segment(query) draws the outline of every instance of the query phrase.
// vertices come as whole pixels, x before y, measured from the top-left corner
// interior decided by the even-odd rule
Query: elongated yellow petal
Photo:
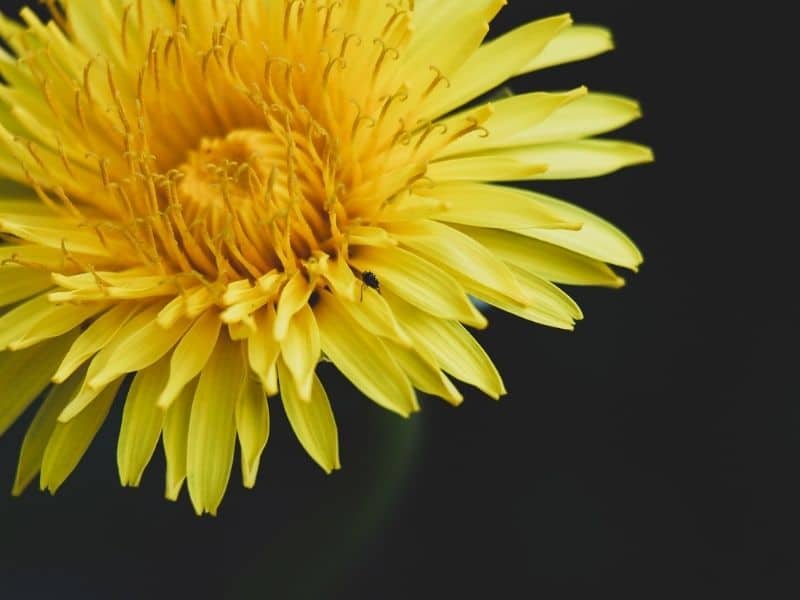
[[[197,514],[209,513],[215,515],[220,504],[230,477],[234,453],[236,436],[235,410],[239,395],[246,376],[246,371],[242,345],[221,336],[207,364],[200,375],[192,406],[188,435],[187,464],[187,478],[190,497]]]
[[[386,297],[401,324],[419,347],[424,348],[437,360],[444,370],[460,380],[475,386],[488,395],[496,399],[505,394],[506,390],[499,373],[485,352],[469,333],[457,322],[438,319],[416,308],[410,304],[387,292]]]
[[[172,403],[166,412],[163,425],[162,436],[162,442],[167,464],[165,486],[165,497],[173,502],[177,499],[186,476],[186,469],[189,425],[193,400],[197,385],[196,379],[182,388],[178,396]]]
[[[265,391],[270,397],[278,394],[277,375],[275,366],[280,350],[280,343],[274,339],[274,324],[276,316],[274,308],[271,304],[256,315],[256,330],[251,333],[248,339],[248,356],[250,367],[259,378]]]
[[[134,331],[126,326],[121,330],[110,345],[103,349],[93,362],[87,377],[89,386],[98,389],[114,378],[122,374],[140,370],[149,366],[157,361],[176,345],[192,323],[187,320],[180,321],[167,330],[158,325],[154,314],[152,319],[139,329]]]
[[[52,375],[67,349],[78,334],[73,332],[30,348],[13,352],[8,351],[0,353],[0,387],[3,391],[3,397],[0,401],[0,437],[47,385]]]
[[[196,320],[176,346],[171,356],[169,370],[169,376],[165,386],[157,392],[157,404],[160,409],[166,409],[178,396],[186,384],[197,376],[209,360],[212,352],[216,345],[220,330],[221,324],[218,313],[210,309]]]
[[[641,117],[641,108],[635,100],[616,95],[597,93],[590,93],[564,105],[534,127],[525,130],[513,138],[514,145],[539,144],[584,138],[603,134],[624,126]]]
[[[282,292],[277,307],[277,314],[274,325],[274,335],[277,340],[281,341],[287,332],[291,318],[306,304],[314,288],[302,273],[298,271],[288,282]]]
[[[328,474],[340,467],[337,427],[326,392],[316,375],[313,380],[311,397],[308,402],[301,399],[295,387],[293,376],[280,358],[278,364],[281,397],[285,412],[294,432],[302,446],[316,463]]]
[[[16,496],[21,494],[40,471],[46,447],[58,422],[58,416],[63,409],[77,392],[85,374],[85,369],[74,374],[61,385],[52,386],[30,425],[23,441],[12,494]]]
[[[426,393],[438,396],[456,406],[463,402],[463,397],[446,375],[441,371],[435,359],[420,347],[408,348],[388,340],[384,342],[391,354],[401,368],[408,376],[416,388]]]
[[[357,300],[353,301],[342,299],[341,306],[364,330],[370,332],[374,335],[390,339],[402,346],[411,346],[411,340],[398,324],[389,306],[379,292],[363,284],[361,291]]]
[[[5,350],[9,344],[23,335],[39,322],[54,312],[57,307],[50,303],[45,295],[39,295],[17,306],[0,316],[0,351]]]
[[[460,226],[462,231],[482,244],[499,258],[507,262],[552,282],[575,285],[595,285],[616,288],[623,286],[625,281],[615,273],[607,264],[552,244],[509,232],[500,230]]]
[[[0,307],[12,304],[48,289],[53,285],[49,273],[25,268],[16,268],[5,266],[0,266]]]
[[[653,158],[652,150],[644,146],[627,142],[609,140],[591,139],[502,149],[495,151],[491,156],[497,160],[511,160],[521,164],[546,165],[546,170],[536,175],[537,179],[576,179],[602,176],[630,166],[652,162]],[[463,160],[479,160],[473,157],[450,162],[459,162]]]
[[[485,327],[487,323],[485,317],[478,312],[468,299],[462,287],[447,273],[412,253],[398,248],[362,248],[357,255],[351,257],[351,263],[363,271],[370,271],[377,275],[382,286],[429,313],[442,318],[458,320],[480,328]]]
[[[524,71],[526,65],[532,61],[550,41],[572,23],[568,13],[532,22],[518,28],[481,47],[464,63],[455,75],[450,77],[450,87],[434,99],[427,108],[427,114],[435,116],[464,104],[470,100],[490,90],[515,75]]]
[[[525,73],[557,65],[589,58],[613,49],[614,45],[611,33],[607,28],[589,25],[575,25],[560,32],[558,36],[548,43],[544,50],[528,62],[519,70],[519,74]]]
[[[58,306],[47,314],[47,316],[35,324],[17,339],[9,343],[9,349],[16,350],[32,346],[48,339],[54,338],[68,332],[77,327],[92,317],[108,308],[108,303],[92,303],[85,305],[66,305]]]
[[[548,229],[536,229],[520,228],[514,232],[551,243],[600,261],[636,270],[643,260],[641,253],[633,242],[617,228],[594,214],[579,207],[543,194],[509,188],[502,188],[506,193],[517,194],[540,209],[548,211],[564,222],[580,223],[581,227],[576,231]]]
[[[308,401],[311,395],[312,385],[315,370],[320,354],[320,338],[318,326],[313,311],[306,303],[293,317],[285,338],[281,342],[281,353],[284,362],[295,380],[296,388],[301,399]]]
[[[257,380],[247,377],[236,405],[236,426],[241,452],[241,460],[243,483],[245,487],[252,488],[255,484],[261,456],[268,440],[270,425],[267,399],[261,385]]]
[[[79,463],[106,418],[121,383],[121,378],[106,387],[89,407],[69,422],[58,422],[47,445],[42,462],[40,481],[40,488],[55,493]]]
[[[124,407],[117,449],[117,461],[121,485],[137,487],[141,480],[142,475],[154,452],[160,436],[165,413],[157,404],[158,395],[166,383],[169,373],[169,359],[164,357],[153,365],[137,373],[128,392]]]
[[[513,299],[524,302],[524,294],[513,275],[506,265],[473,239],[450,227],[433,221],[419,221],[415,223],[395,224],[390,227],[393,236],[403,245],[436,264],[457,278],[462,277],[493,288]]]
[[[542,177],[547,170],[547,163],[527,160],[527,156],[520,153],[519,156],[483,154],[479,156],[470,156],[440,160],[431,164],[426,175],[437,182],[458,181],[515,181],[532,179],[536,177]]]
[[[112,340],[122,327],[141,307],[133,303],[122,303],[109,310],[94,321],[75,341],[65,356],[53,378],[54,383],[60,383],[64,381],[82,364],[95,353],[103,348]]]
[[[447,146],[438,157],[445,157],[476,152],[484,152],[491,148],[498,148],[536,143],[535,132],[543,125],[558,116],[569,104],[578,102],[580,98],[586,96],[587,90],[584,86],[568,92],[562,93],[535,93],[513,96],[492,104],[492,114],[484,124],[486,132],[476,131]],[[568,136],[556,139],[570,139]]]
[[[342,306],[340,301],[330,293],[321,293],[319,301],[314,310],[319,325],[323,352],[346,377],[361,391],[368,397],[380,405],[405,417],[418,409],[414,391],[405,375],[381,341],[370,332],[363,330]]]

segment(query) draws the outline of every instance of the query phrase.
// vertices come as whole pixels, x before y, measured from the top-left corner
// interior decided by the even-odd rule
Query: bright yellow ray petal
[[[526,65],[560,32],[571,24],[571,19],[568,13],[535,21],[522,26],[484,45],[473,54],[450,79],[450,86],[445,93],[435,96],[426,110],[426,115],[437,116],[463,104],[501,84],[508,79],[523,71]]]
[[[587,94],[587,88],[580,87],[572,91],[561,93],[534,93],[518,95],[492,103],[492,114],[483,124],[485,132],[481,130],[468,134],[445,148],[438,156],[447,157],[474,152],[483,152],[487,149],[529,144],[538,141],[530,139],[540,127],[555,118],[572,103],[576,103]]]
[[[544,50],[524,65],[518,72],[520,74],[566,63],[587,59],[613,49],[614,45],[611,32],[606,28],[590,25],[575,25],[564,30],[547,45]]]
[[[154,452],[160,436],[165,413],[156,403],[159,394],[166,383],[169,373],[169,359],[165,357],[149,367],[138,372],[134,378],[127,395],[124,406],[117,448],[117,462],[121,485],[138,487],[144,471]]]
[[[590,93],[563,106],[535,126],[522,132],[513,138],[514,145],[539,144],[583,138],[603,134],[622,127],[642,116],[639,102],[622,96],[600,93]]]
[[[107,309],[109,304],[101,302],[82,305],[58,305],[43,318],[26,331],[23,335],[9,343],[8,348],[12,350],[18,350],[35,345],[45,340],[60,336],[79,326],[91,318]]]
[[[236,428],[241,451],[241,462],[243,482],[245,487],[252,488],[255,484],[261,456],[268,440],[270,425],[267,399],[263,389],[259,382],[251,377],[247,377],[236,405]]]
[[[509,232],[492,229],[460,226],[462,231],[482,244],[499,258],[552,282],[575,285],[592,285],[616,288],[623,286],[625,281],[615,273],[607,264],[552,244]]]
[[[333,295],[323,292],[314,310],[319,325],[323,352],[346,377],[365,395],[380,405],[405,417],[416,411],[418,407],[413,389],[406,376],[396,363],[381,341],[370,332],[361,328],[342,306],[340,301]]]
[[[187,479],[190,498],[197,514],[209,513],[215,515],[220,504],[230,477],[234,453],[236,436],[235,410],[240,391],[247,375],[242,344],[230,340],[222,336],[200,376],[192,406],[188,435],[187,462]]]
[[[596,177],[609,174],[626,167],[652,162],[654,157],[650,148],[637,144],[613,140],[590,139],[502,149],[494,151],[490,156],[497,160],[510,160],[523,164],[546,165],[546,169],[534,178],[547,180],[560,179],[575,179]],[[456,162],[479,159],[477,156],[445,162]]]
[[[193,400],[197,385],[196,379],[182,388],[178,396],[172,403],[167,411],[164,419],[162,435],[162,443],[167,463],[165,483],[165,497],[173,502],[177,499],[186,476],[186,468],[189,425]]]
[[[54,383],[60,383],[64,381],[82,364],[98,351],[105,347],[114,337],[117,333],[140,308],[136,303],[122,303],[112,308],[95,320],[75,341],[65,356],[53,378]]]
[[[157,404],[160,409],[166,409],[179,395],[184,386],[198,375],[208,361],[216,345],[221,327],[221,323],[218,313],[213,310],[209,310],[198,318],[192,325],[177,345],[171,355],[168,379],[157,395]]]
[[[248,339],[248,358],[250,367],[259,378],[264,389],[270,397],[278,393],[276,369],[275,365],[280,352],[280,343],[274,339],[274,324],[276,316],[274,308],[271,304],[255,315],[256,329],[250,335]]]
[[[512,230],[543,229],[580,229],[581,222],[565,222],[563,218],[540,204],[532,202],[515,188],[470,182],[450,182],[437,185],[423,191],[448,205],[448,209],[433,217],[438,220],[451,223]]]
[[[456,278],[471,280],[492,288],[516,301],[525,302],[525,296],[513,275],[504,263],[473,239],[450,227],[433,221],[419,221],[414,223],[395,224],[389,227],[392,234],[402,245],[447,271]]]
[[[279,359],[278,368],[281,398],[287,418],[300,443],[315,462],[328,474],[340,467],[337,427],[327,395],[316,375],[313,381],[310,401],[303,401],[296,390],[293,377],[284,363]]]
[[[286,285],[281,293],[277,308],[277,314],[274,325],[274,335],[277,340],[281,341],[287,332],[291,318],[307,303],[310,296],[314,289],[313,285],[306,278],[302,272],[298,271],[292,277]]]
[[[0,402],[0,437],[7,430],[37,396],[48,384],[52,375],[67,349],[77,335],[77,331],[48,341],[33,347],[13,352],[9,351],[0,353],[0,387],[3,391],[3,398]]]
[[[46,447],[42,463],[40,479],[40,489],[55,493],[78,464],[105,420],[122,381],[121,378],[106,387],[89,407],[69,422],[58,422]]]
[[[462,287],[449,275],[429,262],[410,252],[397,248],[360,248],[357,255],[352,256],[350,262],[360,270],[374,272],[383,286],[415,305],[431,314],[441,318],[458,320],[473,326],[481,328],[486,326],[487,322],[484,316],[478,312],[468,299]]]
[[[16,496],[21,494],[40,471],[46,447],[58,422],[58,416],[63,409],[77,392],[85,374],[85,370],[80,370],[60,385],[52,386],[48,394],[39,408],[25,435],[22,446],[12,494]]]
[[[456,406],[463,402],[463,397],[446,375],[441,371],[436,360],[419,347],[410,348],[399,345],[387,339],[384,343],[391,354],[401,368],[408,376],[416,388],[426,393],[441,397],[448,402]]]
[[[0,307],[16,303],[53,286],[52,280],[49,273],[41,271],[23,268],[16,268],[8,266],[0,266]],[[0,253],[4,249],[0,248]]]
[[[0,317],[0,351],[7,349],[8,345],[23,335],[37,323],[57,309],[47,298],[46,294],[42,294],[14,307]]]
[[[519,156],[505,155],[496,154],[483,154],[476,156],[459,157],[441,160],[431,163],[426,175],[436,182],[461,181],[515,181],[532,179],[536,177],[542,177],[547,172],[547,164],[528,160],[521,153]]]
[[[402,346],[411,346],[411,340],[398,324],[390,308],[379,292],[370,288],[363,284],[356,300],[342,299],[341,306],[365,331],[369,331],[374,335],[389,339]]]
[[[306,401],[310,399],[314,374],[320,355],[320,338],[319,329],[312,310],[306,303],[293,317],[285,338],[281,342],[281,355],[285,364],[295,380],[295,385],[301,399]]]
[[[496,399],[505,394],[506,390],[501,378],[490,358],[465,328],[455,321],[448,321],[436,318],[416,308],[410,304],[387,292],[386,297],[401,324],[408,332],[417,345],[433,355],[444,370],[460,380],[475,386],[491,397]]]

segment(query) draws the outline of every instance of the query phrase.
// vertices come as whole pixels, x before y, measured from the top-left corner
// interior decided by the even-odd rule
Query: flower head
[[[48,2],[54,20],[43,24],[30,9],[20,13],[24,25],[0,16],[0,34],[12,53],[0,49],[0,202],[0,383],[0,435],[42,394],[42,398],[24,441],[13,493],[20,493],[39,473],[41,488],[55,492],[79,462],[118,395],[125,395],[117,458],[122,484],[137,485],[161,438],[167,459],[166,496],[176,498],[185,480],[196,512],[216,512],[228,483],[238,438],[244,484],[252,487],[269,431],[268,397],[278,395],[301,444],[327,473],[339,467],[337,430],[328,397],[315,372],[319,360],[328,359],[367,397],[404,417],[419,409],[415,389],[458,404],[463,398],[446,373],[497,398],[506,392],[497,370],[464,326],[487,325],[470,296],[537,323],[570,330],[582,312],[555,284],[619,286],[624,282],[608,265],[636,269],[642,257],[626,236],[600,218],[562,201],[496,182],[591,177],[652,159],[647,147],[595,138],[640,116],[636,102],[579,88],[561,93],[528,93],[493,101],[472,102],[516,75],[598,54],[612,47],[607,30],[573,25],[567,14],[536,21],[484,44],[489,24],[505,0],[394,0],[385,4],[350,0],[101,0]]]

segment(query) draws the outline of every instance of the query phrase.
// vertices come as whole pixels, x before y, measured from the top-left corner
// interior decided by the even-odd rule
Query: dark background
[[[602,23],[613,28],[619,50],[593,60],[553,69],[512,82],[515,91],[565,89],[584,82],[592,89],[627,94],[641,99],[646,117],[618,135],[652,145],[658,162],[599,179],[536,186],[602,214],[632,236],[642,246],[647,263],[622,291],[573,289],[587,316],[574,334],[552,331],[493,312],[490,329],[478,335],[504,375],[510,394],[498,404],[468,389],[461,409],[426,400],[423,412],[406,422],[374,407],[323,365],[322,372],[338,417],[344,470],[326,478],[295,442],[278,403],[272,403],[272,433],[255,491],[243,490],[237,468],[218,518],[195,518],[185,493],[176,505],[162,499],[163,457],[158,453],[138,490],[119,488],[115,466],[116,410],[74,475],[54,499],[30,489],[20,500],[0,493],[0,598],[128,598],[189,596],[200,598],[383,598],[430,597],[553,598],[612,593],[622,598],[711,597],[730,591],[772,598],[797,596],[800,421],[797,398],[781,380],[796,352],[778,345],[796,301],[774,288],[795,273],[781,264],[778,229],[796,195],[775,183],[781,160],[766,142],[766,135],[784,135],[769,120],[780,113],[781,81],[760,82],[784,38],[771,34],[781,14],[762,1],[758,13],[735,14],[730,3],[512,0],[492,27],[493,36],[533,18],[570,10],[578,22]],[[9,489],[24,428],[21,423],[0,441],[0,482]],[[17,3],[4,1],[6,13],[15,13]]]

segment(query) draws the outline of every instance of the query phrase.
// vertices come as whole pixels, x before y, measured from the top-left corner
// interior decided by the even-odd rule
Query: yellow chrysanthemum
[[[215,514],[227,487],[238,437],[244,485],[252,487],[269,430],[268,397],[278,395],[300,443],[327,473],[339,467],[337,431],[328,398],[314,371],[320,360],[329,360],[368,398],[405,417],[418,409],[415,388],[457,404],[463,399],[444,372],[497,398],[506,391],[494,365],[462,324],[480,328],[487,324],[470,296],[537,323],[570,330],[582,312],[555,284],[619,286],[624,282],[608,265],[637,269],[642,256],[628,238],[600,218],[554,198],[489,182],[592,177],[653,158],[647,147],[591,137],[623,126],[640,115],[636,101],[577,88],[564,93],[529,93],[459,109],[515,75],[596,55],[612,47],[606,29],[573,25],[568,14],[532,22],[484,45],[489,23],[505,0],[196,0],[64,0],[49,2],[54,21],[44,24],[29,9],[21,12],[23,24],[0,17],[0,34],[13,53],[0,49],[0,235],[0,384],[0,435],[45,391],[24,441],[13,493],[18,494],[40,473],[40,488],[55,492],[82,458],[121,389],[127,389],[118,446],[121,483],[137,486],[160,438],[167,458],[166,496],[175,500],[185,479],[196,511]]]

